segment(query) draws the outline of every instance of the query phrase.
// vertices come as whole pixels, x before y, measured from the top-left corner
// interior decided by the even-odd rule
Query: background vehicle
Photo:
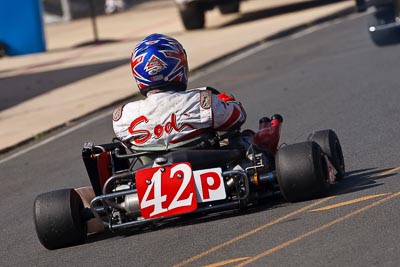
[[[400,42],[400,0],[375,0],[373,1],[357,0],[357,9],[361,12],[366,10],[368,6],[373,6],[377,9],[369,16],[369,23],[368,28],[371,38],[375,44],[379,46],[392,44]]]
[[[175,0],[177,6],[184,26],[186,30],[199,29],[204,28],[205,24],[205,12],[212,9],[217,6],[222,14],[227,14],[239,12],[240,6],[240,0]]]
[[[287,201],[296,202],[323,196],[329,193],[330,185],[343,178],[345,168],[341,145],[335,132],[331,130],[318,131],[310,135],[307,141],[278,148],[279,137],[282,118],[278,115],[271,120],[262,120],[260,130],[256,133],[250,130],[229,133],[222,136],[215,135],[192,147],[181,148],[177,150],[164,152],[146,151],[138,152],[132,151],[117,139],[114,143],[96,146],[89,142],[84,145],[82,155],[91,183],[91,187],[74,189],[63,189],[42,194],[37,197],[34,204],[34,220],[37,234],[41,243],[48,249],[55,249],[83,243],[88,232],[100,232],[106,227],[113,231],[132,227],[141,228],[150,224],[155,225],[158,221],[171,219],[190,213],[206,213],[229,209],[241,209],[257,204],[259,200],[280,192]],[[152,163],[145,165],[141,164],[141,157],[152,157]],[[220,147],[220,141],[230,139],[229,145]]]

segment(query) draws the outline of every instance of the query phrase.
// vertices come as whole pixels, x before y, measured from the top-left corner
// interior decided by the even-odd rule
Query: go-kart
[[[274,115],[271,120],[265,117],[261,121],[260,128],[256,133],[250,130],[234,131],[220,135],[214,133],[195,145],[178,148],[167,151],[134,151],[127,144],[115,138],[111,144],[95,145],[91,142],[85,143],[82,152],[82,157],[91,183],[90,187],[74,189],[63,189],[41,194],[34,200],[34,221],[37,234],[42,245],[48,249],[56,249],[83,243],[89,232],[99,232],[108,228],[112,231],[156,225],[161,221],[197,213],[203,214],[230,209],[244,209],[279,192],[289,202],[303,201],[327,195],[332,184],[344,177],[345,165],[341,145],[334,130],[325,130],[312,133],[305,142],[278,146],[282,121],[282,116]]]

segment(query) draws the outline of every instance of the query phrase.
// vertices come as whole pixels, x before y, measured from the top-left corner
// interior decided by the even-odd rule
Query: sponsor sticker
[[[212,92],[207,90],[200,92],[200,104],[203,109],[210,109],[212,105]]]
[[[150,59],[147,62],[144,68],[145,71],[150,75],[155,75],[167,68],[167,64],[158,57],[154,55],[152,55]]]
[[[117,108],[113,111],[113,121],[118,121],[122,116],[124,105],[121,106]]]

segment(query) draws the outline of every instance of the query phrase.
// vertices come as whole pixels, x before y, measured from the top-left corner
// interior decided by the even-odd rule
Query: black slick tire
[[[330,185],[328,177],[328,171],[326,162],[321,147],[316,143],[308,140],[307,142],[299,143],[282,147],[278,152],[276,158],[276,162],[277,178],[281,193],[286,200],[290,202],[294,202],[303,201],[327,195],[329,192]]]
[[[51,250],[76,245],[83,243],[87,234],[87,222],[82,217],[83,204],[81,199],[77,192],[73,189],[63,189],[41,194],[35,199],[33,208],[34,222],[38,238],[42,245],[46,248]]]

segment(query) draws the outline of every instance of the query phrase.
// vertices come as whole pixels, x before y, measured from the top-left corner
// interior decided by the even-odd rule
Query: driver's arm
[[[239,129],[241,125],[245,122],[246,118],[246,113],[241,103],[235,100],[233,96],[227,93],[221,93],[217,95],[213,93],[212,106],[212,111],[213,123],[212,128],[218,131],[227,131],[235,129]]]

